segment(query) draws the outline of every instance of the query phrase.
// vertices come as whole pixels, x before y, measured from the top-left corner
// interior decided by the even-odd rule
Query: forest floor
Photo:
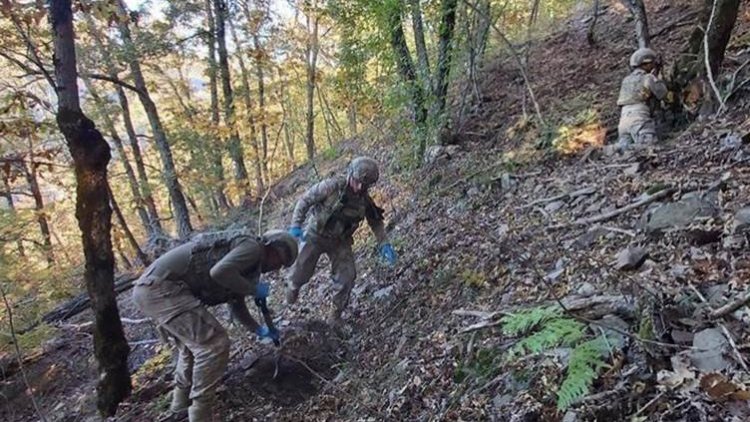
[[[341,145],[338,158],[318,163],[320,177],[344,168],[351,156],[368,154],[385,164],[375,198],[386,210],[390,236],[401,257],[393,269],[377,260],[372,237],[364,228],[357,235],[358,279],[342,330],[333,330],[324,323],[331,296],[327,259],[322,259],[313,281],[303,289],[299,303],[289,308],[283,304],[283,274],[273,276],[272,306],[286,343],[280,352],[232,326],[232,359],[218,396],[223,420],[476,420],[525,421],[628,420],[721,421],[750,419],[748,402],[750,335],[747,309],[712,317],[711,311],[747,293],[750,268],[747,228],[750,217],[739,210],[750,205],[750,94],[738,91],[723,117],[676,128],[665,125],[665,141],[656,148],[617,154],[605,146],[614,142],[618,115],[615,99],[632,50],[632,23],[619,3],[604,3],[593,48],[586,40],[588,10],[533,44],[529,58],[529,72],[545,120],[559,130],[538,130],[524,117],[524,85],[511,59],[499,56],[477,78],[481,102],[456,121],[455,146],[432,150],[436,160],[411,173],[400,172],[398,156],[385,143],[350,140]],[[0,382],[0,419],[11,421],[39,420],[29,397],[35,398],[42,413],[54,421],[96,420],[94,389],[96,374],[87,312],[59,326],[57,338],[44,344],[44,355],[25,367],[30,391],[19,374]],[[606,331],[615,336],[605,367],[588,396],[561,412],[556,406],[558,388],[565,375],[571,348],[561,347],[509,361],[503,355],[520,340],[503,334],[497,314],[557,302],[557,298],[580,311],[591,323],[591,336]],[[148,421],[167,408],[171,354],[123,293],[119,300],[130,345],[135,390],[112,421]],[[653,1],[649,3],[654,46],[670,64],[692,27],[680,24],[693,14],[686,1]],[[295,199],[314,179],[313,169],[304,166],[277,185],[266,206],[266,226],[287,227]],[[750,58],[750,9],[744,4],[726,60],[728,74]],[[254,218],[237,216],[236,221],[255,227]],[[650,337],[643,328],[644,314],[649,314]],[[592,217],[624,211],[596,223]],[[220,307],[215,312],[226,321],[226,311]],[[273,377],[279,353],[279,374]],[[539,142],[552,144],[538,150]]]

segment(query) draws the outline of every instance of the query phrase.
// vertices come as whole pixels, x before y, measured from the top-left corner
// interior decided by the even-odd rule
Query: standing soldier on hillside
[[[383,222],[383,210],[376,205],[368,192],[368,188],[375,184],[379,177],[378,165],[373,159],[366,157],[358,157],[350,162],[346,176],[337,176],[323,180],[306,191],[297,203],[293,213],[290,234],[302,241],[299,255],[293,267],[287,283],[286,299],[289,304],[295,303],[298,297],[299,289],[310,280],[321,255],[325,253],[330,259],[333,282],[336,290],[333,299],[333,308],[329,321],[333,325],[340,325],[342,312],[347,306],[356,275],[356,270],[352,248],[354,234],[362,220],[366,219],[376,238],[380,255],[392,266],[396,261],[396,254],[391,244],[386,242],[386,236]],[[302,227],[307,217],[307,223],[303,232]]]
[[[618,127],[618,148],[623,149],[632,143],[641,144],[650,144],[658,142],[656,127],[652,114],[655,101],[664,99],[667,94],[667,89],[665,84],[657,75],[660,68],[660,61],[656,52],[649,48],[640,48],[632,54],[629,63],[632,71],[622,82],[617,104],[622,107],[620,121]]]
[[[187,413],[191,422],[212,421],[214,393],[227,367],[229,355],[229,339],[226,331],[206,307],[225,303],[229,304],[233,317],[252,333],[278,342],[279,333],[272,327],[260,326],[250,314],[244,298],[251,295],[262,302],[269,292],[269,284],[258,281],[260,274],[291,266],[297,255],[297,241],[285,231],[273,230],[258,238],[242,232],[224,236],[205,235],[175,248],[158,258],[135,283],[133,301],[139,309],[156,323],[158,331],[175,341],[178,353],[174,377],[175,382],[169,414],[164,419],[179,419]]]

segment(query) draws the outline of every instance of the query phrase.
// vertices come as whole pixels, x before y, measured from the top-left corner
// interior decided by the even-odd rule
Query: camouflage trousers
[[[648,106],[644,104],[636,104],[632,105],[627,105],[622,107],[620,121],[618,127],[618,141],[619,147],[626,147],[632,143],[641,144],[652,144],[658,142],[658,138],[656,129],[656,125],[652,117]]]
[[[288,283],[288,288],[296,292],[304,285],[308,283],[314,272],[319,259],[322,254],[326,254],[331,262],[331,274],[334,284],[335,292],[333,298],[333,318],[340,318],[343,310],[347,307],[356,276],[356,269],[351,238],[341,239],[330,239],[309,235],[306,241],[301,244],[298,256],[292,268]]]
[[[214,398],[215,391],[227,367],[229,355],[229,339],[226,331],[217,320],[197,299],[183,282],[169,279],[171,259],[179,261],[184,257],[177,253],[172,256],[168,253],[155,262],[135,283],[132,296],[136,306],[156,323],[158,330],[174,341],[178,355],[174,375],[176,390],[190,391],[189,397],[193,402],[191,409],[191,422],[193,421],[193,407],[210,408]]]

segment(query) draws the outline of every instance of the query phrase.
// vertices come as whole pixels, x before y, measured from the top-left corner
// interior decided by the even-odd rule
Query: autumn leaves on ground
[[[88,264],[105,268],[114,257],[117,305],[130,352],[126,361],[133,389],[110,420],[153,421],[168,409],[173,354],[130,300],[130,283],[152,256],[188,233],[238,227],[287,229],[295,201],[313,182],[342,171],[353,156],[369,155],[381,164],[381,179],[370,193],[386,212],[387,231],[400,259],[393,268],[379,261],[372,236],[364,227],[354,236],[358,278],[341,328],[326,324],[332,291],[326,258],[294,306],[284,304],[285,271],[271,274],[271,306],[284,340],[282,350],[247,335],[220,305],[211,310],[231,333],[230,363],[217,397],[221,420],[255,420],[740,421],[750,419],[750,339],[747,328],[750,134],[750,10],[742,3],[725,49],[718,52],[726,12],[740,1],[645,1],[649,44],[662,55],[665,76],[678,103],[662,103],[655,114],[663,142],[652,148],[616,151],[619,87],[637,43],[637,1],[328,1],[282,2],[206,0],[176,4],[84,1],[73,5],[80,99],[59,97],[48,87],[63,84],[51,50],[63,43],[48,30],[47,11],[32,2],[1,1],[3,114],[0,123],[4,206],[0,210],[0,280],[5,301],[0,322],[0,420],[99,421],[96,390],[100,368],[93,344],[97,327],[87,299],[80,231],[74,215],[76,186],[90,196],[77,217],[91,218],[89,247],[103,241],[96,221],[111,209],[112,254],[87,256]],[[77,108],[78,102],[112,149],[106,180],[90,154],[102,141],[54,113]],[[112,285],[103,271],[90,275],[100,290]],[[715,29],[704,41],[701,30],[711,18]]]

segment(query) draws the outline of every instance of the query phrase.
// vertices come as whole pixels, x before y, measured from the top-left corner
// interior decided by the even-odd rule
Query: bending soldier
[[[651,105],[654,99],[661,100],[667,96],[667,86],[655,74],[658,69],[659,58],[655,51],[648,48],[640,48],[631,55],[629,64],[633,70],[622,82],[617,104],[622,107],[620,121],[618,127],[618,147],[623,148],[633,143],[646,144],[658,142],[656,127],[652,114]]]
[[[293,267],[287,283],[287,302],[291,304],[297,301],[300,288],[310,280],[321,255],[325,253],[330,258],[332,276],[336,291],[333,298],[333,308],[329,321],[334,325],[339,325],[342,313],[347,306],[356,275],[356,270],[352,248],[354,234],[362,220],[366,219],[376,238],[381,256],[391,265],[395,265],[396,255],[391,245],[387,243],[383,220],[383,210],[376,205],[368,193],[368,188],[375,184],[379,177],[378,164],[370,158],[360,157],[351,161],[346,176],[338,176],[323,180],[306,191],[296,204],[289,233],[302,241],[298,258]],[[307,216],[304,233],[302,228]]]
[[[157,324],[157,329],[175,342],[178,354],[174,377],[175,382],[170,409],[171,414],[178,416],[187,412],[190,422],[212,420],[214,393],[228,364],[229,350],[229,339],[226,331],[206,307],[224,303],[229,304],[233,317],[254,334],[278,340],[278,332],[258,324],[249,313],[244,298],[251,295],[264,299],[268,294],[268,284],[259,282],[259,274],[290,266],[297,257],[297,241],[285,231],[273,230],[258,238],[243,233],[218,238],[205,235],[175,248],[158,258],[135,283],[133,299],[137,307]]]

